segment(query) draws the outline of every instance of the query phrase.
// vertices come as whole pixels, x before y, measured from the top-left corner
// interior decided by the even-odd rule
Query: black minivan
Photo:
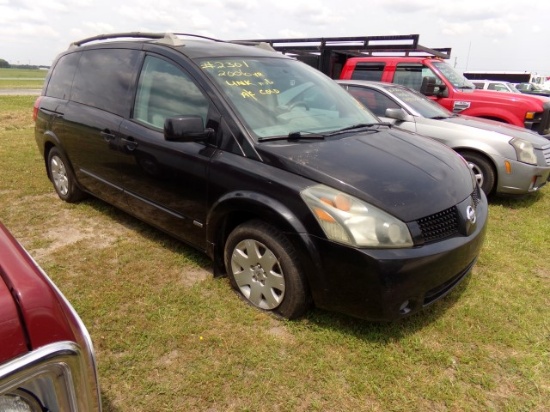
[[[34,108],[36,142],[44,158],[47,174],[61,200],[76,202],[88,193],[114,205],[208,254],[213,259],[215,276],[227,273],[234,288],[252,305],[285,318],[297,318],[313,305],[370,320],[394,320],[415,312],[447,294],[470,272],[483,245],[488,210],[487,201],[465,161],[451,149],[435,141],[391,128],[359,104],[334,81],[305,64],[276,52],[263,44],[240,44],[196,36],[152,33],[121,33],[93,37],[74,43],[56,58]]]

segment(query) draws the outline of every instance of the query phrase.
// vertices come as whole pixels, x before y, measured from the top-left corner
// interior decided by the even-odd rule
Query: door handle
[[[108,129],[105,130],[100,132],[100,134],[106,142],[111,142],[115,137],[115,135],[111,133]]]
[[[121,140],[124,145],[124,146],[129,152],[133,151],[137,148],[138,144],[132,137],[128,137],[126,138],[122,138]]]

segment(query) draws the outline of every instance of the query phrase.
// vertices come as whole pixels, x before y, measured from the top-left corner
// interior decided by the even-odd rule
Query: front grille
[[[417,221],[420,227],[425,243],[437,241],[454,235],[458,233],[459,223],[459,217],[457,208],[454,205],[453,207],[426,217],[422,218]]]
[[[542,135],[545,135],[550,133],[550,102],[545,102],[543,105],[544,110],[543,110],[540,123],[537,132]]]
[[[474,203],[474,207],[477,207],[481,199],[480,198],[480,191],[481,189],[478,184],[475,188],[471,195],[472,199]]]
[[[543,155],[546,161],[546,163],[549,167],[550,165],[550,146],[544,149],[543,150]]]

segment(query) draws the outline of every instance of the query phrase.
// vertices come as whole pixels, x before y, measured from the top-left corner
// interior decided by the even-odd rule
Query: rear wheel
[[[299,265],[296,252],[292,244],[283,234],[272,226],[260,220],[253,220],[240,225],[233,230],[226,241],[224,257],[226,267],[232,286],[251,304],[259,308],[273,313],[284,318],[291,319],[301,316],[309,307],[309,296],[304,276]]]
[[[56,148],[52,148],[49,152],[47,161],[48,169],[48,173],[55,189],[59,197],[63,200],[70,203],[79,201],[84,197],[84,193],[76,184],[76,180],[67,160],[63,154]]]
[[[485,193],[488,196],[494,191],[496,179],[494,170],[492,166],[488,160],[484,157],[478,154],[474,153],[461,153],[461,154],[467,162],[469,166],[472,170],[480,187]]]

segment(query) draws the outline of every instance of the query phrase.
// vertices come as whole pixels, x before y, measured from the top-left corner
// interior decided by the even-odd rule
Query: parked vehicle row
[[[513,83],[503,81],[489,80],[470,80],[478,90],[490,90],[503,92],[516,93],[521,93],[516,87]]]
[[[516,89],[523,93],[528,94],[550,97],[550,90],[546,89],[543,88],[535,84],[531,83],[520,83],[515,85]]]
[[[487,199],[463,158],[437,141],[383,124],[331,79],[308,66],[272,50],[207,39],[169,35],[127,33],[93,37],[75,43],[55,60],[34,109],[36,142],[44,160],[46,172],[60,198],[71,203],[91,193],[208,254],[213,259],[216,276],[227,273],[235,290],[257,308],[291,319],[301,315],[313,304],[319,307],[371,320],[394,320],[416,312],[446,295],[469,274],[482,248],[487,219]],[[315,98],[300,99],[304,91]]]
[[[470,273],[482,248],[487,222],[487,193],[520,194],[536,191],[548,181],[550,172],[550,142],[529,130],[451,113],[412,89],[394,84],[354,80],[334,81],[294,59],[259,47],[199,38],[151,33],[123,33],[98,36],[76,42],[56,58],[34,107],[35,136],[48,176],[60,199],[74,203],[92,194],[208,254],[214,261],[215,275],[227,274],[235,290],[254,307],[288,319],[297,318],[313,305],[370,320],[393,320],[414,314],[449,293]],[[8,231],[0,223],[0,410],[101,411],[94,352],[89,334],[68,301]],[[439,88],[441,96],[449,97],[450,85],[422,80],[420,89]],[[530,127],[543,132],[547,124],[535,116]],[[411,64],[405,72],[425,75],[425,69]],[[448,72],[432,61],[435,75]]]

